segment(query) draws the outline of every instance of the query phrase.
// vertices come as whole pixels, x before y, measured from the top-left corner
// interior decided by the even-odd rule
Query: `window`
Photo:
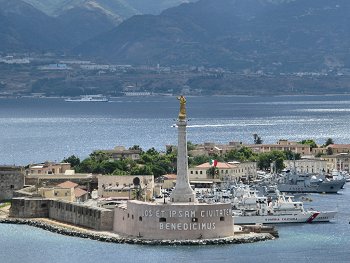
[[[224,217],[220,217],[220,221],[225,221],[225,218]]]
[[[142,221],[142,217],[140,215],[139,220],[140,221]]]
[[[159,222],[166,222],[166,218],[159,218]]]

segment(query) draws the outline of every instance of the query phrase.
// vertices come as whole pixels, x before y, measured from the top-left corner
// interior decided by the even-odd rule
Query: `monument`
[[[186,98],[183,96],[179,96],[180,110],[177,121],[178,131],[178,143],[177,176],[176,185],[170,197],[170,202],[166,203],[146,202],[131,200],[124,204],[116,206],[114,210],[114,214],[113,231],[125,236],[137,237],[145,239],[174,240],[184,240],[207,239],[230,237],[234,235],[232,211],[230,203],[216,203],[212,204],[198,203],[196,199],[195,194],[190,185],[188,176],[187,135],[186,128],[187,124],[186,113]]]
[[[187,135],[186,128],[187,124],[186,113],[186,98],[183,96],[181,96],[177,98],[180,100],[180,110],[177,122],[178,132],[178,142],[177,165],[177,176],[175,188],[172,192],[170,196],[170,200],[175,203],[182,202],[196,202],[195,194],[191,187],[189,183],[188,172],[188,164],[187,141]]]

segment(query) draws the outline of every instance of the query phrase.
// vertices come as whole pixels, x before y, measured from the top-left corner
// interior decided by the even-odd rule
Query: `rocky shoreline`
[[[59,226],[51,223],[43,222],[39,219],[4,218],[0,219],[0,223],[5,224],[14,224],[27,225],[39,228],[55,233],[59,234],[73,237],[86,238],[93,240],[104,242],[123,244],[153,245],[212,245],[235,244],[251,243],[256,242],[270,240],[275,239],[275,237],[269,233],[259,233],[239,234],[228,238],[208,239],[186,240],[148,240],[140,238],[128,237],[124,237],[114,234],[113,236],[105,233],[100,233],[96,231],[86,229],[84,231],[63,226]]]

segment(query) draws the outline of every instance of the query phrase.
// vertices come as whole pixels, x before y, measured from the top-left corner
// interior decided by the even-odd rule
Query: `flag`
[[[210,166],[216,167],[218,162],[216,161],[218,160],[211,159],[209,162]]]

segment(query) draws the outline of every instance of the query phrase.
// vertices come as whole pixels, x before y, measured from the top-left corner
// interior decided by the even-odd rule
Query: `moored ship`
[[[237,201],[233,202],[233,215],[234,223],[239,225],[250,224],[271,224],[294,223],[328,222],[334,218],[336,213],[335,211],[325,211],[305,210],[302,202],[292,200],[292,196],[285,196],[278,193],[278,198],[273,201],[264,196],[258,196],[255,190],[249,190]]]
[[[289,172],[282,177],[278,179],[277,186],[278,190],[282,192],[313,193],[337,193],[343,186],[345,182],[344,180],[330,180],[326,178],[317,177],[316,175],[307,174],[291,173]]]

